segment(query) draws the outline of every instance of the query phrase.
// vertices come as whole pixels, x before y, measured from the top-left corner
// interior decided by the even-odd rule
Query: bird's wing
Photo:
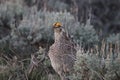
[[[63,69],[65,73],[67,73],[73,71],[73,68],[75,60],[74,59],[72,55],[68,54],[64,54],[63,53],[62,57],[61,61],[62,59]]]

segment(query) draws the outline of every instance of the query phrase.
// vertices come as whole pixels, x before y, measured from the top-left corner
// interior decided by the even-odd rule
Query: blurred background
[[[120,0],[0,0],[0,80],[60,80],[59,77],[52,68],[47,54],[50,46],[54,41],[54,37],[53,33],[52,24],[57,21],[62,23],[67,33],[69,33],[73,39],[75,43],[79,45],[77,53],[77,57],[74,74],[70,76],[71,80],[120,80]]]

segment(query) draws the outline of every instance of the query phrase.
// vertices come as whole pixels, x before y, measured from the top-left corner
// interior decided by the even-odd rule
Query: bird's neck
[[[54,34],[55,42],[60,41],[61,37],[61,32],[54,32]]]

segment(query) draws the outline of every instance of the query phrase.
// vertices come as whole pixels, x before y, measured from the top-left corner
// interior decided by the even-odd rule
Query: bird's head
[[[62,27],[62,24],[60,22],[56,22],[53,24],[53,28],[58,28]]]
[[[62,30],[62,24],[60,22],[56,22],[53,24],[53,28],[55,32],[61,32]]]

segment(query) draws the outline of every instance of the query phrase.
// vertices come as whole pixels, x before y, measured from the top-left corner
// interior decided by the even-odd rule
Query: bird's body
[[[75,58],[76,51],[75,46],[73,42],[71,40],[66,34],[63,30],[62,28],[56,28],[58,29],[54,29],[55,42],[54,43],[50,48],[49,50],[49,54],[48,55],[51,61],[51,64],[53,68],[60,76],[62,80],[69,80],[65,77],[67,77],[67,75],[73,71],[73,69]]]

